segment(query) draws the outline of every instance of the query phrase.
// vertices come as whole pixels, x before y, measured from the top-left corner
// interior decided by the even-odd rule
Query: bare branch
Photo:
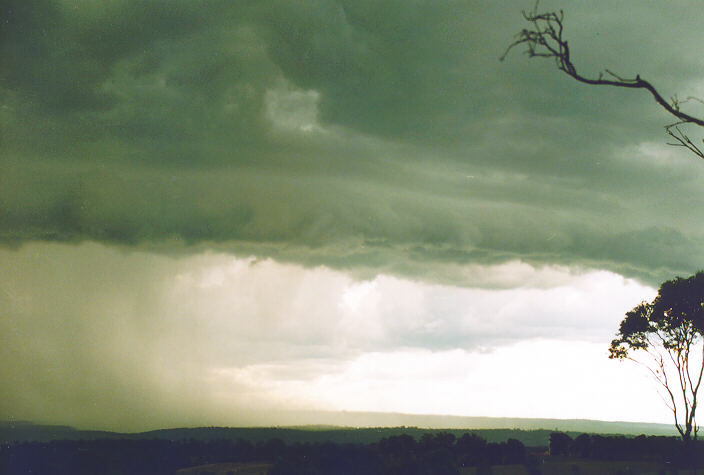
[[[643,89],[649,92],[655,101],[670,114],[678,119],[678,123],[666,127],[666,132],[678,142],[670,145],[681,146],[687,148],[700,158],[704,158],[704,153],[683,133],[676,126],[684,123],[693,124],[700,127],[704,127],[704,119],[681,111],[680,105],[690,101],[697,101],[704,104],[703,100],[691,96],[684,100],[679,100],[676,95],[668,102],[650,82],[642,78],[638,74],[633,78],[627,78],[606,69],[595,78],[590,78],[579,73],[570,56],[570,51],[568,43],[563,37],[563,24],[564,14],[562,10],[558,12],[538,12],[538,3],[537,1],[530,12],[522,11],[523,18],[533,27],[519,32],[500,58],[502,62],[512,49],[521,46],[526,46],[525,52],[530,57],[553,58],[558,69],[578,81],[590,85],[602,85],[634,89]]]
[[[704,159],[704,151],[695,145],[691,140],[678,126],[685,122],[677,122],[679,123],[672,124],[665,127],[666,132],[678,142],[676,143],[672,143],[668,142],[668,145],[684,147],[688,149],[692,152],[699,157]]]

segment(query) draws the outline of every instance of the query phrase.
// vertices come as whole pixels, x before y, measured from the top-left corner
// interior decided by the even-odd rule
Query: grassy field
[[[491,475],[530,475],[526,468],[522,465],[497,465],[491,467]],[[466,467],[460,469],[460,475],[477,475],[480,473],[476,467]]]
[[[668,467],[658,462],[648,461],[605,461],[589,459],[583,459],[572,457],[552,456],[543,458],[539,467],[542,475],[556,475],[571,474],[588,475],[659,475],[661,474],[674,475],[677,473],[668,470]],[[695,472],[682,470],[678,471],[680,475],[704,475],[704,469],[699,469]],[[497,474],[501,472],[493,471],[492,473]]]
[[[568,457],[546,457],[539,467],[540,473],[544,475],[659,475],[663,474],[672,475],[704,475],[704,469],[699,469],[695,472],[680,470],[678,474],[668,470],[660,465],[652,462],[634,461],[599,461],[580,459]],[[230,463],[204,465],[181,469],[176,472],[177,475],[223,475],[227,474],[240,475],[266,475],[272,465],[261,463],[240,464]],[[490,468],[490,475],[529,475],[529,471],[522,465],[495,465]],[[460,475],[480,475],[479,470],[475,467],[460,468]]]
[[[263,463],[222,463],[218,464],[211,464],[181,469],[176,472],[176,475],[204,475],[202,474],[215,475],[267,475],[271,467],[271,464]]]

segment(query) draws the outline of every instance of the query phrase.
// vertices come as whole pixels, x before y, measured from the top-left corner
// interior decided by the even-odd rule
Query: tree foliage
[[[656,297],[651,303],[643,302],[628,312],[620,324],[619,331],[610,348],[610,358],[632,360],[646,367],[659,383],[664,391],[664,400],[673,414],[675,425],[683,440],[696,439],[699,428],[696,423],[697,397],[704,372],[704,345],[702,341],[704,334],[704,270],[688,278],[678,277],[662,284]]]
[[[537,1],[532,10],[522,12],[523,17],[530,26],[520,31],[500,59],[503,61],[511,50],[516,47],[524,46],[529,57],[549,58],[553,59],[558,69],[579,82],[591,85],[603,85],[634,89],[642,89],[648,92],[659,105],[671,115],[676,118],[676,122],[666,125],[665,130],[674,141],[670,145],[686,148],[700,158],[704,159],[704,148],[692,141],[683,126],[688,124],[704,128],[704,119],[684,112],[680,107],[685,103],[694,101],[704,103],[700,98],[688,97],[683,100],[675,96],[667,101],[649,80],[642,79],[638,73],[634,78],[627,78],[604,68],[596,77],[586,76],[579,72],[573,62],[568,42],[563,36],[564,30],[564,11],[539,13]]]

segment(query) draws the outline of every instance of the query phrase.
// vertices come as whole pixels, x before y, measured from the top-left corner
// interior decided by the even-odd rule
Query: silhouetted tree
[[[691,140],[682,126],[687,123],[700,127],[704,127],[704,119],[686,113],[681,110],[681,105],[687,102],[694,101],[704,103],[701,99],[691,97],[681,100],[675,96],[668,102],[650,82],[636,74],[635,78],[625,78],[607,69],[599,73],[597,77],[587,77],[578,72],[571,58],[571,52],[567,40],[563,38],[563,24],[564,14],[562,10],[555,12],[538,13],[538,1],[532,10],[521,12],[524,18],[531,26],[520,31],[500,59],[503,61],[510,51],[515,47],[525,45],[528,57],[552,58],[558,69],[578,81],[590,85],[603,85],[634,89],[643,89],[649,92],[657,103],[670,114],[676,118],[676,122],[665,126],[665,131],[676,141],[668,145],[684,147],[700,158],[704,158],[704,149],[697,145]]]
[[[571,445],[570,449],[570,453],[575,456],[585,458],[589,457],[590,455],[591,437],[587,434],[581,434],[574,439]]]
[[[565,433],[559,432],[554,432],[550,434],[549,441],[549,445],[550,455],[568,455],[570,445],[572,441],[571,437]]]
[[[704,372],[704,345],[701,340],[704,333],[704,272],[700,271],[689,278],[676,278],[662,284],[656,297],[651,303],[643,302],[627,313],[621,324],[616,338],[611,344],[609,357],[613,359],[628,359],[645,366],[664,389],[664,400],[673,414],[675,427],[685,442],[697,438],[698,428],[696,423],[697,397]]]
[[[504,447],[504,451],[503,464],[521,464],[525,463],[526,459],[526,452],[524,444],[517,439],[509,438],[506,442]]]
[[[384,467],[385,473],[394,474],[407,474],[411,475],[419,473],[417,458],[417,453],[418,445],[413,437],[406,434],[397,436],[393,436],[380,440],[377,445]]]
[[[479,465],[486,457],[486,448],[487,444],[485,440],[475,434],[464,433],[456,442],[456,451],[460,467],[466,467]]]

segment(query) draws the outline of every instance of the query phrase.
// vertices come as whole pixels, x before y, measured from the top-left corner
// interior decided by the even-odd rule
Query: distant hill
[[[632,435],[677,435],[676,431],[672,425],[668,424],[621,422],[615,422],[580,419],[550,419],[477,417],[442,415],[420,415],[396,413],[358,412],[320,412],[304,413],[306,420],[315,420],[317,424],[344,427],[395,427],[404,426],[424,428],[461,429],[513,429],[534,430],[538,429],[555,430],[566,432],[573,431],[584,433],[598,433]],[[286,422],[285,426],[296,426],[300,424]]]
[[[425,433],[452,432],[457,438],[467,432],[475,433],[489,442],[502,442],[512,438],[519,440],[527,446],[547,446],[550,430],[480,429],[476,430],[454,429],[435,429],[411,427],[355,428],[338,427],[284,428],[240,428],[214,427],[165,429],[136,433],[125,433],[98,431],[84,431],[65,426],[36,425],[24,423],[19,425],[3,423],[0,427],[0,442],[32,441],[47,442],[54,440],[81,440],[114,439],[146,440],[151,439],[210,441],[222,439],[237,440],[243,439],[255,443],[276,439],[280,439],[287,444],[332,442],[337,443],[374,443],[386,437],[408,434],[419,440]],[[576,437],[579,432],[570,432],[571,437]]]
[[[528,446],[546,446],[550,431],[566,432],[573,437],[582,433],[637,435],[677,435],[672,427],[662,424],[578,420],[432,416],[380,413],[333,413],[342,424],[336,425],[310,425],[279,427],[211,427],[162,429],[144,432],[128,433],[76,429],[68,426],[35,424],[24,421],[0,421],[0,442],[29,441],[116,439],[163,439],[176,440],[185,439],[204,440],[227,439],[235,440],[242,439],[257,442],[278,438],[287,443],[304,443],[329,441],[339,443],[373,443],[382,438],[405,433],[419,439],[424,433],[444,431],[451,432],[458,436],[466,432],[475,433],[489,442],[501,442],[513,437]]]
[[[121,434],[107,431],[79,430],[69,426],[61,425],[53,425],[37,424],[27,421],[0,421],[0,442],[15,441],[38,441],[67,440],[111,438],[118,438]]]

